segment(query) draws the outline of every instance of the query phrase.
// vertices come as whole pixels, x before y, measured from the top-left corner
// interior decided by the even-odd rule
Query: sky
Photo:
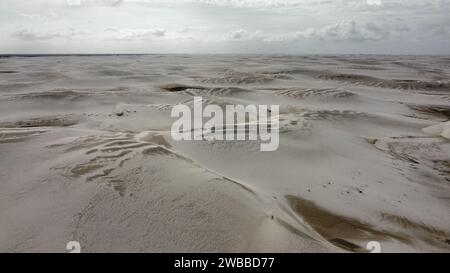
[[[172,0],[0,0],[0,54],[114,53],[184,53],[207,54],[227,53],[236,54],[260,53],[275,54],[450,54],[450,0]]]

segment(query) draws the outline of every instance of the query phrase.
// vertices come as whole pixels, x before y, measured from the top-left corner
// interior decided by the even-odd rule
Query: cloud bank
[[[172,53],[276,53],[299,54],[334,53],[430,54],[450,54],[450,0],[344,0],[326,1],[304,0],[39,0],[32,1],[17,0],[1,0],[0,5],[0,33],[2,40],[0,53],[49,53],[53,52],[108,53]]]

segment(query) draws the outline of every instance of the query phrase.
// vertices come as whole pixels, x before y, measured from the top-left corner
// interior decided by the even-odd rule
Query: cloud
[[[356,42],[354,41],[383,40],[388,39],[391,35],[393,26],[385,24],[383,25],[370,22],[368,23],[359,24],[353,20],[345,20],[340,22],[322,27],[318,29],[310,28],[303,31],[296,31],[277,34],[268,33],[261,31],[249,31],[242,29],[231,31],[227,34],[228,39],[236,41],[245,41],[254,40],[266,42],[280,42],[304,40],[346,41]],[[401,28],[400,31],[407,31],[409,30]]]
[[[318,12],[321,12],[320,8],[325,8],[324,13],[340,11],[347,11],[351,10],[355,11],[359,10],[370,11],[399,10],[406,10],[411,9],[415,10],[420,9],[427,9],[439,7],[448,7],[450,4],[449,0],[375,0],[325,0],[321,1],[317,0],[183,0],[185,1],[178,0],[178,2],[182,2],[192,4],[200,4],[223,7],[263,8],[298,8],[302,9],[309,8],[316,8]],[[148,3],[149,0],[125,0],[123,1],[144,2]],[[174,5],[176,1],[171,1]],[[152,3],[154,0],[150,0]]]
[[[432,35],[433,35],[436,37],[447,39],[449,39],[450,37],[450,27],[448,26],[439,25],[435,25],[430,28],[431,30]]]
[[[390,28],[386,26],[379,25],[374,23],[357,24],[354,20],[346,20],[330,25],[326,26],[319,30],[310,34],[324,40],[335,40],[342,41],[346,40],[353,41],[378,40],[387,39],[390,35]]]
[[[60,15],[59,15],[55,12],[51,10],[41,13],[19,13],[20,16],[27,20],[38,21],[46,21],[58,19],[60,18]]]
[[[448,42],[450,35],[449,20],[450,0],[232,0],[35,0],[26,5],[16,0],[0,0],[0,31],[7,34],[0,45],[0,51],[12,51],[22,43],[24,48],[35,51],[33,41],[38,45],[43,40],[51,40],[53,49],[62,52],[73,46],[75,51],[79,50],[91,51],[95,46],[98,51],[122,50],[126,52],[144,52],[158,50],[158,45],[164,50],[178,52],[250,52],[254,49],[258,52],[290,52],[313,53],[323,50],[336,53],[352,50],[384,52],[402,52],[406,44],[418,51],[429,52],[437,49],[441,52],[449,52]]]
[[[258,31],[250,32],[243,29],[239,29],[239,30],[230,31],[228,35],[228,37],[232,40],[265,40],[269,38],[267,34],[265,34],[261,31]]]
[[[185,0],[185,2],[190,3],[204,4],[220,6],[225,6],[246,7],[281,7],[298,6],[314,2],[310,0]]]
[[[370,5],[374,5],[379,6],[383,3],[382,2],[381,0],[366,0],[367,4]]]
[[[113,34],[109,34],[106,40],[127,41],[138,40],[147,40],[157,38],[161,38],[165,36],[166,36],[167,32],[165,29],[158,28],[154,29],[119,29],[109,28],[105,30],[105,32],[109,32]]]
[[[121,0],[66,0],[67,5],[72,6],[80,6],[90,4],[104,4],[112,6],[118,6],[120,5],[125,1]]]
[[[48,40],[61,37],[61,35],[57,33],[56,34],[52,34],[40,35],[36,34],[32,31],[28,29],[22,29],[11,34],[11,37],[24,41],[29,41],[44,40]]]
[[[108,3],[113,6],[117,6],[122,4],[123,2],[123,0],[105,0],[104,2]]]
[[[83,4],[84,2],[84,0],[66,0],[67,5],[72,6],[79,6]]]

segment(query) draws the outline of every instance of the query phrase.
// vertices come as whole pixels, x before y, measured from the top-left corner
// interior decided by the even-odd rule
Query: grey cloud
[[[28,20],[37,21],[47,21],[57,19],[61,18],[60,17],[60,15],[55,12],[50,10],[42,13],[20,13],[19,15],[24,18]]]
[[[108,3],[113,6],[117,6],[123,3],[123,0],[105,0],[106,3]]]
[[[105,40],[127,41],[138,40],[146,40],[156,38],[161,38],[165,36],[166,36],[167,32],[165,29],[121,29],[109,28],[105,30],[105,32],[109,32],[114,34],[108,36]]]
[[[21,40],[26,41],[46,40],[48,40],[61,37],[61,36],[59,33],[53,34],[39,35],[28,29],[22,29],[11,34],[11,37]]]
[[[444,38],[450,38],[450,27],[448,26],[436,25],[431,27],[431,31],[434,36]]]
[[[268,38],[269,37],[260,31],[258,31],[250,32],[243,29],[238,29],[240,30],[231,31],[229,34],[229,38],[233,40],[264,40]]]
[[[95,45],[99,51],[150,52],[157,50],[157,46],[146,47],[146,43],[159,46],[165,51],[203,53],[229,51],[238,53],[251,51],[272,53],[283,52],[315,53],[323,51],[339,53],[354,50],[362,52],[383,52],[388,53],[403,52],[407,43],[411,52],[428,53],[449,52],[450,29],[449,24],[450,0],[255,0],[37,0],[33,1],[21,0],[0,0],[0,33],[6,33],[0,45],[0,51],[8,52],[17,48],[35,52],[35,48],[44,40],[51,40],[51,49],[61,53],[71,45],[76,45],[75,51],[91,51]]]
[[[310,40],[323,40],[346,41],[356,41],[377,40],[381,40],[389,38],[392,32],[392,26],[386,25],[381,25],[370,22],[369,23],[359,24],[353,20],[346,20],[334,24],[328,25],[319,29],[309,28],[303,31],[300,31],[277,34],[266,33],[261,31],[247,31],[243,29],[232,31],[227,35],[230,40],[244,41],[251,40],[257,40],[267,42],[279,42],[294,41],[303,39]]]
[[[331,25],[329,25],[313,33],[315,37],[316,36],[321,39],[328,40],[346,40],[355,41],[372,40],[376,40],[387,39],[390,35],[390,31],[388,27],[375,24],[375,23],[358,24],[353,20],[347,20]]]
[[[120,5],[125,1],[121,0],[66,0],[67,5],[72,6],[80,6],[90,4],[104,4],[114,6],[118,6]]]
[[[312,2],[309,0],[187,0],[184,2],[192,3],[209,4],[207,5],[225,6],[248,7],[278,7],[297,6],[307,4]]]

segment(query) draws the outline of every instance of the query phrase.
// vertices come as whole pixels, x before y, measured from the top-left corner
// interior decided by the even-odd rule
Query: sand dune
[[[449,137],[450,58],[443,56],[227,56],[149,55],[145,56],[55,56],[29,58],[21,57],[4,58],[0,64],[0,220],[0,252],[64,252],[66,243],[73,240],[80,241],[83,252],[217,252],[271,252],[367,252],[366,243],[379,240],[383,252],[450,252],[450,146]],[[174,119],[169,116],[174,105],[183,104],[193,107],[193,99],[202,96],[204,105],[251,104],[280,104],[280,146],[276,152],[260,152],[260,141],[173,141],[170,132]]]

